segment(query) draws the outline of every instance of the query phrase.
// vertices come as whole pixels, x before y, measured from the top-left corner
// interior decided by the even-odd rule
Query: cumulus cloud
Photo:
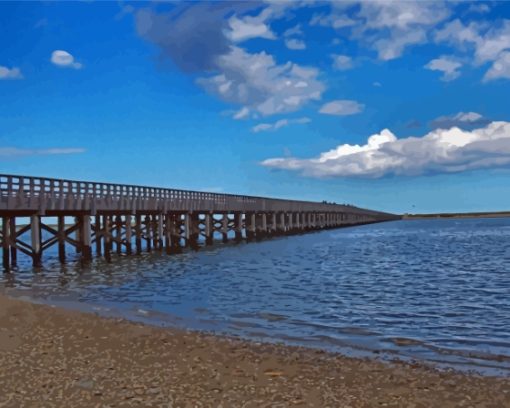
[[[430,70],[442,72],[441,81],[451,81],[459,77],[460,73],[459,69],[462,65],[461,63],[450,57],[446,56],[441,57],[436,59],[431,60],[428,64],[425,65],[425,68]]]
[[[454,115],[442,116],[437,118],[430,122],[430,126],[435,129],[438,128],[445,129],[449,129],[453,127],[458,127],[462,129],[471,129],[489,124],[491,121],[487,118],[480,114],[475,112],[460,112]]]
[[[295,111],[310,101],[320,99],[324,86],[318,78],[319,73],[318,69],[305,67],[290,62],[278,64],[272,55],[265,52],[251,53],[237,45],[248,39],[258,37],[272,39],[276,38],[270,27],[270,21],[284,16],[287,9],[300,6],[302,2],[277,2],[265,4],[260,12],[261,4],[252,2],[213,2],[209,3],[180,3],[170,12],[158,13],[146,8],[136,11],[136,21],[138,34],[159,46],[164,56],[169,57],[183,72],[199,74],[196,83],[213,95],[226,102],[242,106],[233,116],[237,120],[260,114],[264,116]],[[295,49],[302,49],[304,44],[299,40],[287,38],[289,46]],[[297,35],[300,31],[299,27],[293,27],[289,35]]]
[[[505,167],[510,166],[510,122],[492,122],[485,127],[469,131],[459,129],[455,127],[447,130],[438,128],[422,137],[411,137],[399,139],[388,129],[369,137],[365,145],[354,145],[344,144],[315,158],[301,159],[292,157],[267,159],[260,164],[270,168],[298,171],[305,176],[316,177],[368,177],[375,178],[389,175],[408,176],[437,173],[452,173],[478,169]]]
[[[498,56],[490,68],[486,73],[483,78],[484,82],[489,81],[494,79],[503,78],[510,79],[510,51],[505,51],[498,55]]]
[[[276,37],[269,27],[265,22],[267,12],[265,10],[257,17],[248,16],[241,18],[234,16],[229,19],[230,30],[227,31],[227,35],[233,42],[241,42],[253,38],[275,39]]]
[[[335,13],[328,14],[324,13],[319,14],[314,14],[311,19],[309,23],[312,26],[325,26],[325,27],[329,26],[335,29],[340,29],[356,25],[356,20],[352,19],[345,15],[339,15]]]
[[[241,105],[252,111],[257,112],[265,116],[280,113],[296,111],[309,101],[320,99],[324,86],[318,79],[319,71],[314,68],[302,67],[294,63],[277,64],[272,56],[264,52],[252,54],[236,46],[232,46],[229,53],[217,58],[217,67],[221,73],[213,76],[200,78],[196,81],[209,92],[225,101]]]
[[[157,13],[148,8],[139,9],[135,14],[136,27],[139,35],[159,46],[163,56],[171,59],[180,70],[189,73],[213,71],[216,67],[215,60],[218,56],[227,53],[231,42],[225,33],[227,29],[227,22],[226,17],[233,12],[239,12],[243,11],[229,3],[219,2],[215,3],[206,3],[198,5],[190,4],[183,4],[167,13]]]
[[[5,66],[0,66],[0,80],[6,80],[21,79],[24,77],[23,76],[20,69],[15,67],[11,68],[9,68]]]
[[[67,67],[77,69],[82,69],[82,64],[75,61],[75,58],[69,52],[62,50],[54,50],[51,55],[51,62],[56,65],[60,67]]]
[[[299,36],[303,35],[303,32],[300,24],[298,24],[284,31],[283,35],[284,37]]]
[[[338,55],[334,54],[332,55],[333,61],[333,67],[338,70],[348,70],[352,68],[353,66],[352,58],[346,55]]]
[[[234,113],[233,118],[237,120],[246,119],[249,117],[250,112],[249,108],[245,107],[242,107],[240,110]]]
[[[301,39],[289,38],[291,39],[286,39],[285,42],[286,47],[292,50],[302,50],[306,49],[306,45],[304,41],[300,40]]]
[[[252,132],[256,133],[266,131],[275,131],[279,129],[290,125],[299,124],[306,124],[311,122],[310,118],[304,117],[296,119],[282,119],[277,121],[273,123],[262,123],[257,125],[252,128]]]
[[[35,149],[27,149],[12,147],[0,147],[0,157],[9,158],[14,158],[27,156],[42,155],[61,155],[83,153],[86,151],[82,148],[57,148]]]
[[[362,112],[364,109],[364,105],[352,100],[335,100],[325,104],[320,108],[319,113],[340,116],[344,116],[356,114]]]
[[[510,77],[510,69],[508,66],[508,54],[510,51],[510,20],[505,20],[500,24],[488,26],[489,25],[476,22],[465,24],[457,19],[445,25],[442,29],[437,31],[435,38],[436,42],[444,42],[454,46],[460,50],[466,52],[473,51],[475,65],[480,65],[490,62],[491,66],[484,76],[484,81]]]
[[[490,12],[490,8],[488,4],[486,3],[471,3],[467,11],[471,13],[485,14],[486,13]]]
[[[428,40],[428,34],[438,24],[446,20],[452,14],[449,5],[442,1],[431,2],[427,1],[396,1],[374,0],[372,1],[360,1],[332,2],[330,13],[315,14],[310,21],[310,25],[316,25],[329,26],[338,30],[350,30],[351,39],[367,45],[376,51],[380,60],[390,60],[400,57],[408,46],[424,43]]]

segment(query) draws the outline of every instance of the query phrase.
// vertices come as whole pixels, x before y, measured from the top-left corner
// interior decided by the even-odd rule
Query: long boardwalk
[[[344,205],[181,190],[127,185],[8,175],[0,175],[0,215],[2,219],[1,238],[3,254],[3,267],[7,269],[17,264],[18,251],[31,257],[34,266],[41,266],[44,252],[56,244],[60,261],[66,262],[66,245],[74,247],[84,262],[92,259],[93,253],[110,261],[112,252],[130,254],[155,249],[173,253],[179,252],[185,247],[198,248],[201,242],[211,246],[216,235],[225,243],[230,237],[238,241],[331,228],[399,219],[400,216]],[[22,225],[16,225],[19,218],[29,220]]]

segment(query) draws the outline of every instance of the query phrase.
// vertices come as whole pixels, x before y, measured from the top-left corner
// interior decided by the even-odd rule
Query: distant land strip
[[[403,219],[414,219],[437,218],[491,218],[510,217],[510,211],[501,211],[497,212],[479,212],[457,213],[442,213],[420,214],[407,214],[407,213],[402,216]]]

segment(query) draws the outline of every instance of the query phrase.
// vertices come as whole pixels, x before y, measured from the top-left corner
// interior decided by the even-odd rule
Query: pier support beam
[[[110,216],[106,215],[103,216],[104,238],[104,255],[105,259],[107,262],[111,262],[111,229]]]
[[[119,256],[122,252],[122,216],[119,215],[115,217],[115,236],[116,248],[116,252]]]
[[[286,216],[283,212],[279,214],[280,221],[279,222],[279,228],[278,226],[279,231],[281,234],[285,234],[286,230],[286,222],[285,220]]]
[[[3,267],[6,271],[10,269],[10,217],[2,217],[2,237]]]
[[[205,244],[209,246],[213,244],[213,221],[212,219],[213,217],[211,213],[206,213],[205,216],[204,220],[204,224]]]
[[[125,218],[125,232],[126,248],[126,252],[128,255],[132,254],[132,219],[131,215],[126,215]]]
[[[266,214],[265,212],[261,214],[261,227],[262,237],[266,237],[267,235],[268,230],[267,221],[267,212]]]
[[[82,235],[81,238],[82,246],[81,244],[82,250],[81,254],[82,256],[82,260],[88,261],[92,259],[91,240],[91,220],[89,215],[81,216],[81,227],[82,225],[81,231]]]
[[[59,259],[61,263],[64,263],[66,259],[65,246],[65,217],[63,216],[58,216],[57,225],[58,235],[57,240],[58,238],[58,253]]]
[[[148,252],[151,252],[152,248],[152,241],[151,243],[152,237],[151,219],[150,215],[146,215],[145,218],[144,222],[145,226],[145,238]]]
[[[242,213],[235,212],[234,217],[234,221],[235,241],[237,242],[241,242],[242,240]]]
[[[229,222],[228,213],[224,213],[222,216],[222,223],[221,227],[222,241],[223,243],[227,243],[228,241],[228,224]]]
[[[185,234],[186,246],[187,246],[193,249],[198,249],[198,228],[199,230],[198,221],[198,213],[195,212],[185,213]]]
[[[95,238],[96,256],[101,256],[102,252],[102,247],[101,249],[103,234],[101,226],[101,216],[97,214],[95,216]]]
[[[10,232],[9,234],[10,246],[10,250],[11,260],[10,258],[11,265],[15,267],[17,264],[17,254],[16,241],[17,237],[16,222],[16,217],[14,216],[10,218],[9,228]]]
[[[161,251],[163,248],[163,233],[164,229],[163,216],[162,214],[158,214],[157,217],[157,229],[156,244],[157,248]]]
[[[135,240],[136,254],[140,255],[142,251],[142,239],[141,241],[142,233],[142,224],[141,215],[139,214],[135,214]]]
[[[251,241],[255,238],[256,226],[256,220],[255,213],[250,212],[245,214],[245,221],[246,239],[249,243]]]
[[[42,257],[41,234],[40,215],[31,215],[31,239],[32,249],[33,267],[41,267]]]
[[[181,244],[181,215],[177,213],[170,213],[169,223],[170,238],[171,252],[174,253],[178,253],[182,251]]]

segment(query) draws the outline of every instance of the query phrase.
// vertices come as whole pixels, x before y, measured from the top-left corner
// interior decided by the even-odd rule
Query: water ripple
[[[16,273],[2,276],[3,285],[50,302],[79,302],[110,310],[118,310],[127,317],[142,318],[154,323],[183,326],[275,341],[283,341],[343,351],[347,348],[397,354],[404,357],[420,358],[456,366],[510,369],[510,219],[481,219],[477,220],[446,220],[400,221],[276,239],[245,245],[223,245],[170,257],[158,254],[118,258],[110,265],[98,259],[88,267],[74,261],[62,267],[52,256],[42,271],[34,273],[29,266],[21,266]]]

